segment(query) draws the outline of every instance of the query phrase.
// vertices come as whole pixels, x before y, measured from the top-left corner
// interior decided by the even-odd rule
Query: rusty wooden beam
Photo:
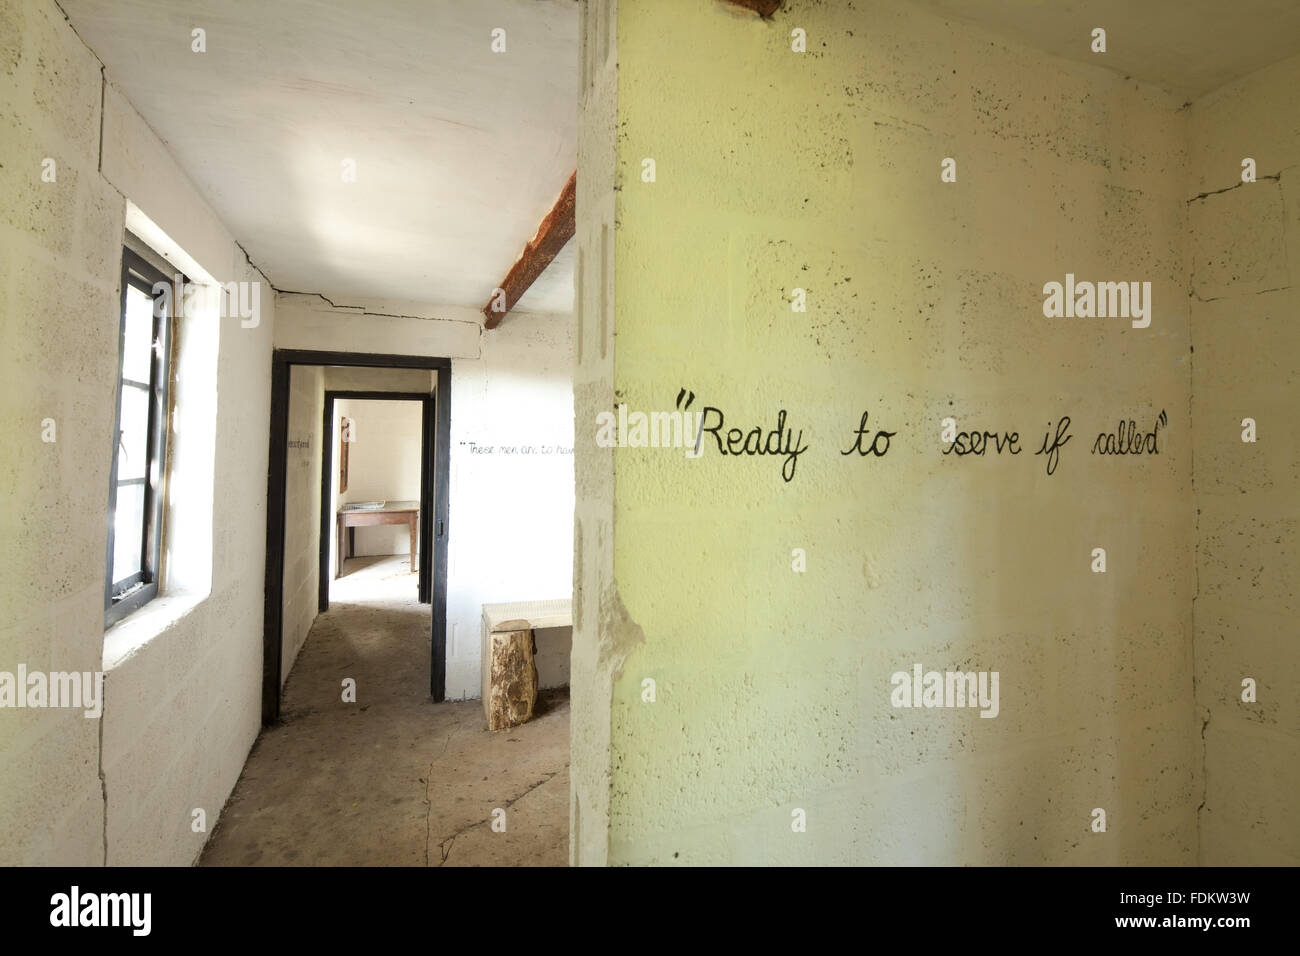
[[[486,319],[485,328],[493,330],[548,266],[575,232],[576,170],[568,181],[551,210],[542,221],[536,233],[483,310]]]

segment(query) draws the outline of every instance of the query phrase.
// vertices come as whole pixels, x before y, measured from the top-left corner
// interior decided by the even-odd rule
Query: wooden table
[[[355,554],[355,527],[400,524],[409,524],[410,544],[410,571],[415,574],[418,570],[416,555],[419,501],[387,501],[382,508],[357,508],[345,504],[337,514],[338,540],[338,558],[335,577],[340,577],[345,556],[344,549],[344,529],[347,529],[347,557]]]

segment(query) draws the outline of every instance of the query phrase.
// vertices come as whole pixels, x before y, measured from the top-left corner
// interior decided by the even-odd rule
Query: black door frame
[[[431,603],[428,544],[431,539],[432,515],[429,505],[430,491],[429,477],[435,466],[433,461],[436,445],[434,406],[436,402],[434,393],[392,392],[369,390],[326,390],[323,420],[322,473],[321,477],[320,556],[318,611],[322,613],[329,609],[329,593],[334,569],[330,561],[330,537],[334,520],[331,504],[334,486],[333,461],[334,436],[333,429],[334,401],[339,398],[362,400],[398,401],[416,401],[421,403],[421,448],[420,511],[418,518],[418,602],[425,604]]]
[[[430,563],[432,622],[430,693],[435,703],[445,700],[447,561],[449,522],[449,480],[451,359],[443,357],[280,349],[272,352],[269,452],[268,467],[262,701],[263,725],[277,721],[280,716],[283,607],[283,577],[286,517],[285,513],[290,371],[294,365],[425,369],[438,371],[435,392],[435,437],[433,450],[433,552]]]

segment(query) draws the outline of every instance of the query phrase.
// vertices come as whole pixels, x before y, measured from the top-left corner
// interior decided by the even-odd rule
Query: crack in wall
[[[104,743],[103,738],[106,713],[107,680],[105,675],[101,690],[100,714],[98,718],[98,775],[102,805],[101,835],[102,853],[102,865],[107,868],[108,844],[107,836],[108,820],[107,789],[104,768]],[[100,94],[98,157],[97,171],[100,175],[102,181],[104,120],[107,82],[106,68],[101,60],[100,65],[101,87]],[[64,12],[65,22],[72,25]]]
[[[367,310],[362,306],[339,305],[323,294],[316,292],[280,289],[268,280],[274,293],[285,295],[295,295],[319,298],[328,304],[331,308],[344,313],[367,316],[396,318],[423,321],[433,321],[464,324],[474,326],[482,330],[481,324],[471,320],[412,315],[408,314],[376,312]]]
[[[277,291],[275,287],[271,282],[266,272],[252,260],[251,256],[248,252],[237,239],[235,245],[243,255],[249,267],[262,277],[262,280],[266,282],[273,292]]]
[[[1196,484],[1195,436],[1193,427],[1193,438],[1189,446],[1193,516],[1193,564],[1194,578],[1191,605],[1191,651],[1194,712],[1200,721],[1200,753],[1201,797],[1195,812],[1196,842],[1198,863],[1204,863],[1203,835],[1204,831],[1204,812],[1208,802],[1209,784],[1209,752],[1207,734],[1213,711],[1208,703],[1202,703],[1197,666],[1197,649],[1199,642],[1197,623],[1197,605],[1200,595],[1200,554],[1202,537],[1200,525],[1201,510]],[[1193,383],[1189,393],[1188,419],[1190,427],[1196,392],[1194,365],[1194,305],[1211,303],[1229,299],[1249,301],[1250,297],[1291,290],[1295,285],[1290,266],[1289,242],[1290,222],[1286,214],[1287,206],[1281,174],[1294,167],[1286,167],[1271,175],[1257,176],[1256,182],[1272,181],[1277,183],[1282,211],[1282,260],[1286,265],[1286,285],[1250,291],[1230,289],[1225,295],[1202,297],[1195,290],[1195,255],[1188,268],[1189,324],[1189,377]],[[1238,182],[1225,188],[1203,192],[1185,201],[1188,206],[1211,196],[1220,195],[1254,183]]]
[[[103,150],[104,122],[107,79],[105,66],[101,62],[100,66],[101,82],[101,93],[99,117],[98,160],[97,170],[102,176],[103,162]]]
[[[1223,300],[1229,298],[1234,298],[1246,293],[1237,293],[1233,295],[1217,296],[1213,296],[1208,298],[1202,297],[1193,291],[1189,293],[1190,297],[1201,303],[1206,304]],[[1288,285],[1261,290],[1257,290],[1252,293],[1247,293],[1253,295],[1261,295],[1290,290],[1294,287],[1288,284]]]
[[[874,127],[881,127],[901,129],[908,127],[928,133],[932,133],[932,130],[919,123],[898,117],[889,117],[894,122],[873,121]]]
[[[1216,190],[1202,192],[1184,202],[1188,205],[1213,195],[1218,195],[1248,185],[1252,185],[1255,183],[1241,182],[1237,182],[1231,186]],[[1280,182],[1281,178],[1281,170],[1277,174],[1269,175],[1257,176],[1255,182],[1259,182],[1271,180]]]
[[[102,823],[101,831],[102,835],[102,852],[103,866],[108,867],[107,855],[108,847],[107,835],[108,817],[106,781],[104,770],[104,746],[103,742],[104,728],[104,720],[107,709],[106,702],[108,681],[106,674],[101,689],[100,714],[98,720],[98,775],[103,806]]]
[[[103,161],[104,121],[108,80],[105,64],[77,30],[59,0],[53,0],[53,4],[67,27],[99,66],[100,84],[99,122],[96,171],[100,174],[101,182],[110,186],[118,195],[122,195],[115,185],[103,179]],[[101,705],[97,731],[97,775],[99,782],[102,807],[101,826],[101,851],[102,865],[107,867],[108,845],[108,812],[106,779],[104,771],[104,748],[103,735],[107,709],[106,702],[107,675],[104,675],[104,686],[101,690]]]
[[[1285,266],[1288,284],[1285,288],[1289,289],[1295,280],[1291,273],[1290,243],[1288,241],[1288,227],[1290,223],[1286,215],[1287,203],[1281,177],[1281,169],[1278,174],[1278,190],[1283,212],[1282,223],[1283,241],[1282,260]]]
[[[1197,635],[1196,624],[1196,604],[1200,593],[1199,564],[1200,533],[1198,500],[1196,491],[1195,432],[1193,416],[1195,400],[1194,335],[1193,306],[1189,305],[1188,314],[1188,401],[1189,469],[1190,497],[1192,510],[1193,554],[1193,586],[1189,615],[1190,636],[1189,634],[1193,713],[1197,711],[1198,703],[1196,656]],[[1202,729],[1201,775],[1202,779],[1202,800],[1196,810],[1194,823],[1196,852],[1199,862],[1201,851],[1201,834],[1200,813],[1205,801],[1206,755]],[[1188,267],[1189,298],[1200,300],[1194,292],[1194,254]],[[1191,225],[1189,220],[1187,227],[1189,234]]]
[[[1202,785],[1201,799],[1195,811],[1196,855],[1197,865],[1204,865],[1203,826],[1203,813],[1208,801],[1208,743],[1206,739],[1206,731],[1210,723],[1212,711],[1207,707],[1201,707],[1200,711],[1201,727],[1200,733],[1201,743],[1201,769]],[[1195,649],[1195,632],[1193,628],[1193,687],[1194,707],[1196,704]]]

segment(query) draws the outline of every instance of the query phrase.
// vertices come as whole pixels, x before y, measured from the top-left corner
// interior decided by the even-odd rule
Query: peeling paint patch
[[[604,672],[607,668],[611,676],[611,685],[621,678],[623,665],[635,647],[646,642],[642,627],[630,618],[616,586],[601,600],[598,654],[598,669]]]

